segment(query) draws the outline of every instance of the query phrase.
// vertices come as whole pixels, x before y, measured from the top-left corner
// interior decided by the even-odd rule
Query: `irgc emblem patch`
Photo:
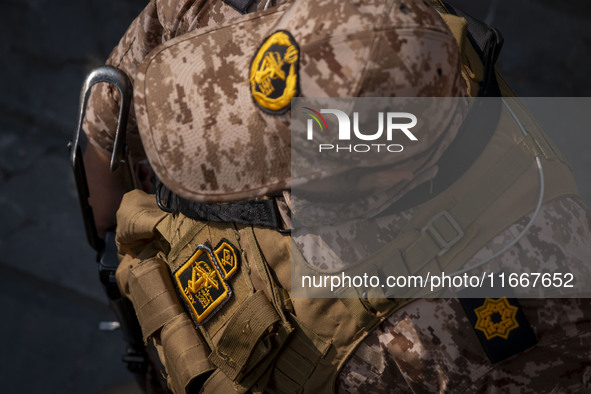
[[[265,40],[253,58],[250,69],[250,77],[251,93],[254,101],[263,111],[273,114],[283,114],[290,108],[290,99],[299,94],[299,68],[300,50],[298,44],[290,33],[284,30],[279,30]]]
[[[228,280],[239,268],[239,255],[233,245],[228,241],[224,239],[213,249],[208,245],[199,245],[193,255],[173,273],[174,282],[181,297],[197,325],[203,324],[220,309],[225,302],[230,298],[232,291]]]

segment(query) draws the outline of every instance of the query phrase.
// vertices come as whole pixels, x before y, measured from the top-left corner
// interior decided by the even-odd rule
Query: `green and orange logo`
[[[303,111],[303,113],[311,117],[311,119],[308,119],[307,126],[307,135],[309,140],[311,140],[313,135],[313,126],[312,119],[319,125],[321,131],[328,130],[328,126],[323,116],[317,111],[309,107],[302,107],[307,111]]]

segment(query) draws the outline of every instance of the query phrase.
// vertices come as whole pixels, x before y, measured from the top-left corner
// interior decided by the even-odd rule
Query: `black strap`
[[[156,195],[158,206],[163,210],[170,213],[181,213],[194,220],[237,223],[254,225],[274,228],[283,233],[282,222],[278,213],[278,209],[276,205],[275,199],[262,199],[220,204],[194,202],[183,198],[170,191],[164,184],[157,180]]]
[[[223,2],[227,4],[239,12],[243,14],[247,13],[249,8],[255,0],[223,0]]]
[[[449,12],[457,16],[465,18],[467,22],[467,36],[476,51],[481,59],[484,67],[484,79],[479,89],[478,96],[483,97],[500,97],[501,95],[494,70],[494,66],[496,62],[504,41],[500,32],[496,29],[490,27],[483,22],[473,17],[445,2],[444,5]]]

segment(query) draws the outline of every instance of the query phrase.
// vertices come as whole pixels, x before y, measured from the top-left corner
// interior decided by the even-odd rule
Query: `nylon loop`
[[[171,281],[167,268],[163,260],[159,257],[155,257],[144,261],[131,269],[129,275],[129,287],[135,310],[142,329],[143,337],[144,341],[155,332],[176,316],[183,313],[183,309],[179,302]]]
[[[167,367],[168,374],[175,392],[184,393],[192,380],[207,373],[211,372],[214,368],[207,358],[210,350],[195,329],[191,320],[186,314],[181,314],[166,324],[162,330],[161,335],[162,344]]]

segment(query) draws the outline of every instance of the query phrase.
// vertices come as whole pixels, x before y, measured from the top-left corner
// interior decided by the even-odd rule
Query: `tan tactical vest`
[[[175,393],[184,393],[191,383],[207,378],[203,385],[204,392],[333,392],[340,369],[361,341],[392,313],[413,299],[388,299],[374,292],[363,298],[323,299],[290,299],[291,260],[303,259],[297,248],[291,248],[291,237],[272,229],[228,223],[199,222],[183,216],[168,214],[158,208],[153,196],[135,190],[125,196],[118,214],[118,246],[123,258],[117,273],[117,280],[122,291],[133,303],[146,343],[154,345],[165,369],[169,386]],[[528,133],[525,138],[519,125],[506,107],[502,107],[498,129],[479,158],[451,187],[417,208],[417,213],[405,232],[394,241],[360,264],[359,270],[371,271],[374,260],[386,254],[392,262],[388,275],[412,274],[419,272],[456,271],[499,232],[535,208],[539,194],[539,176],[535,158],[539,158],[544,170],[546,189],[542,201],[577,193],[571,173],[564,159],[515,99],[505,98],[506,102]],[[470,43],[465,40],[465,20],[451,15],[444,15],[462,50],[465,75],[474,93],[482,79],[482,66]],[[183,291],[190,297],[203,297],[197,290],[207,282],[219,291],[208,299],[193,300],[204,307],[200,314],[202,321],[197,328],[182,301]],[[199,266],[198,262],[208,260],[217,268],[215,273]],[[500,89],[506,97],[512,94],[501,79]],[[199,270],[196,275],[190,276],[190,270]]]

